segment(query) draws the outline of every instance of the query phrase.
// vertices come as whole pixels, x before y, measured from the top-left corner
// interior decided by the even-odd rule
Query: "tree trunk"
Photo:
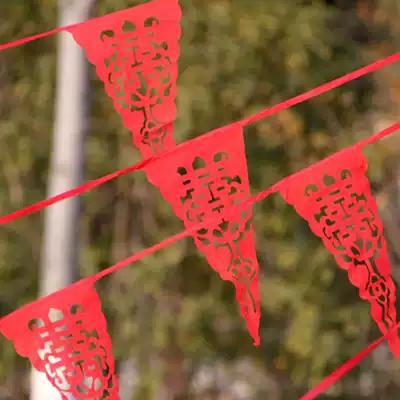
[[[89,119],[88,110],[88,99],[89,83],[88,64],[83,50],[74,41],[68,33],[59,33],[55,119],[51,160],[48,182],[48,196],[50,197],[78,186],[82,181],[83,175],[84,141]],[[72,283],[77,277],[77,271],[79,239],[78,230],[79,222],[80,202],[78,196],[46,208],[44,216],[44,231],[42,247],[40,285],[40,296],[45,296],[62,288]],[[95,0],[59,0],[59,20],[60,26],[70,25],[88,19]],[[31,400],[60,400],[60,394],[52,387],[43,374],[32,371],[31,380]]]

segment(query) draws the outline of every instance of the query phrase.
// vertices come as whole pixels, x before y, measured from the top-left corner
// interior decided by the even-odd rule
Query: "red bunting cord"
[[[334,89],[360,77],[375,71],[400,60],[400,51],[388,57],[368,65],[343,76],[321,85],[311,90],[287,100],[270,108],[261,111],[241,121],[242,126],[250,124],[263,118],[268,117],[278,112],[308,100],[312,98]]]
[[[32,205],[18,210],[4,216],[0,217],[0,225],[2,225],[41,210],[51,205],[72,197],[82,194],[99,186],[111,180],[126,174],[135,170],[139,170],[143,168],[153,160],[159,158],[159,156],[149,158],[131,166],[117,171],[83,184],[78,187],[41,201]]]
[[[398,323],[392,330],[369,345],[353,357],[344,363],[329,375],[325,378],[316,386],[298,400],[313,400],[339,380],[342,377],[352,370],[355,367],[366,357],[386,340],[391,333],[400,327],[400,323]]]
[[[217,134],[220,128],[218,129],[181,144],[170,151],[149,158],[131,166],[126,168],[104,176],[91,181],[78,187],[65,192],[16,211],[0,217],[0,225],[2,225],[31,214],[63,200],[82,194],[103,184],[111,180],[136,170],[141,170],[151,163],[165,157],[169,157],[173,154],[181,151],[194,142],[202,140],[212,135]],[[400,129],[400,123],[395,123],[387,128],[355,144],[362,147],[368,144],[371,144],[395,132]],[[312,90],[318,90],[318,88]]]
[[[129,265],[163,248],[195,233],[199,230],[215,223],[215,217],[210,217],[200,223],[195,224],[191,227],[162,241],[157,244],[138,252],[134,255],[127,258],[110,267],[103,270],[88,278],[87,279],[96,281],[106,276],[115,272],[120,269]],[[219,219],[228,219],[229,216],[236,214],[240,211],[264,199],[273,193],[277,192],[279,189],[279,183],[270,187],[270,188],[255,195],[241,203],[233,206],[221,215]]]
[[[71,29],[75,28],[88,22],[89,21],[94,21],[98,19],[102,18],[101,15],[100,17],[92,18],[88,20],[74,24],[57,28],[41,33],[29,36],[13,41],[0,45],[0,51],[19,46],[40,39]],[[127,10],[122,10],[118,12],[123,12]],[[110,15],[114,13],[110,13],[105,15]]]
[[[94,180],[75,188],[16,211],[0,217],[0,225],[2,225],[41,210],[46,207],[71,197],[79,195],[113,179],[131,172],[135,170],[140,170],[149,164],[162,158],[170,156],[185,149],[195,141],[200,141],[210,136],[218,134],[223,128],[222,127],[183,143],[166,152],[148,158],[134,165]],[[325,92],[349,82],[373,71],[400,60],[400,52],[381,60],[334,80],[317,87],[303,94],[296,96],[264,110],[236,123],[243,126],[288,108],[317,96]],[[390,127],[377,134],[360,142],[361,145],[370,144],[392,133],[398,129],[398,124],[395,124]]]
[[[15,47],[43,38],[59,33],[66,30],[66,27],[60,27],[49,31],[37,34],[23,38],[1,45],[0,46],[0,51]],[[78,24],[70,26],[71,28],[80,24]]]

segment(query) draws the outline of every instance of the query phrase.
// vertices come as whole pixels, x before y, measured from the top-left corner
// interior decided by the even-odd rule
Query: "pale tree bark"
[[[151,397],[148,392],[149,388],[147,384],[152,377],[151,361],[154,356],[152,323],[154,316],[153,311],[154,299],[152,295],[144,292],[141,286],[125,277],[123,271],[114,278],[115,287],[123,287],[130,292],[135,293],[134,300],[137,306],[137,313],[128,317],[136,319],[139,331],[138,353],[127,349],[126,356],[119,364],[118,374],[120,389],[119,395],[121,400],[132,400]],[[133,189],[128,187],[122,188],[122,180],[119,194],[125,193],[124,197],[130,201],[124,205],[120,204],[116,210],[115,231],[116,247],[114,251],[114,258],[118,260],[138,251],[143,248],[143,242],[145,226],[149,225],[146,221],[148,200],[146,188],[142,182],[136,181]],[[124,148],[128,148],[121,139],[119,160],[123,159]],[[126,231],[124,239],[117,233],[122,230]],[[120,222],[124,220],[128,223],[125,227]]]
[[[88,110],[88,100],[89,82],[88,65],[84,52],[74,41],[70,33],[60,33],[58,39],[58,58],[56,92],[55,118],[51,159],[48,181],[48,196],[50,197],[78,186],[81,182],[83,177],[84,139],[88,126],[89,117]],[[77,271],[79,240],[78,228],[79,222],[80,205],[79,198],[75,197],[52,206],[46,209],[44,215],[44,231],[42,247],[40,283],[40,296],[44,296],[56,291],[72,283],[77,278]],[[59,0],[59,26],[69,25],[89,19],[95,0]],[[43,374],[32,371],[31,378],[31,400],[60,400],[60,394],[52,387]]]

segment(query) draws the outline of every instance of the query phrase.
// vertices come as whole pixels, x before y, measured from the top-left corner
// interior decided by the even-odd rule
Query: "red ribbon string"
[[[254,122],[272,115],[278,112],[303,102],[343,85],[351,81],[359,78],[400,60],[400,51],[388,57],[375,62],[329,82],[321,85],[311,90],[287,100],[281,103],[259,112],[241,121],[242,126],[250,124]]]
[[[135,170],[139,170],[143,168],[153,160],[150,158],[145,160],[124,169],[122,169],[91,181],[78,187],[34,204],[25,208],[20,209],[4,216],[0,217],[0,225],[2,225],[25,216],[41,210],[53,204],[72,197],[79,195],[97,187],[113,179],[126,174]]]
[[[45,32],[26,37],[1,45],[0,46],[0,51],[15,47],[43,38],[59,33],[67,28],[61,27],[60,28],[56,28],[52,30]]]
[[[149,158],[131,166],[91,181],[78,187],[65,192],[16,211],[1,217],[0,218],[0,225],[2,225],[41,210],[46,207],[68,198],[82,194],[113,179],[121,176],[136,170],[141,170],[149,164],[164,157],[169,157],[176,152],[181,151],[189,145],[193,145],[193,141],[203,140],[211,135],[219,134],[221,127],[215,130],[189,141],[185,142],[171,150],[156,156]],[[371,144],[388,136],[400,129],[400,122],[398,122],[385,129],[355,144],[355,146],[360,146],[362,147],[368,144]]]
[[[398,323],[393,329],[383,336],[369,345],[353,357],[347,361],[335,370],[316,386],[298,400],[313,400],[318,396],[325,391],[335,383],[342,377],[348,373],[362,361],[366,357],[374,350],[386,340],[394,331],[400,327],[400,323]]]
[[[0,45],[0,51],[19,46],[39,39],[43,38],[65,31],[72,29],[85,23],[89,21],[93,21],[102,18],[107,15],[113,14],[115,13],[110,13],[103,16],[93,18],[74,24],[56,28],[45,32],[33,35],[19,39]],[[126,12],[127,9],[123,10],[117,11],[118,13],[122,12]]]
[[[215,225],[215,217],[211,216],[200,223],[198,223],[187,229],[167,238],[164,240],[129,257],[85,279],[93,280],[96,281],[100,279],[149,255],[178,241],[195,233],[199,230],[208,226],[214,223]],[[241,210],[247,208],[255,203],[264,199],[273,193],[279,190],[278,184],[277,184],[251,197],[245,201],[230,207],[219,215],[219,219],[228,219],[229,216],[237,214]]]

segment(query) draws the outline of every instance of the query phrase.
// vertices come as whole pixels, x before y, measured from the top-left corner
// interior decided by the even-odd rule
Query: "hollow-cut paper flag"
[[[349,281],[359,289],[360,298],[370,301],[371,306],[371,314],[382,333],[386,334],[397,322],[395,303],[396,299],[396,289],[390,273],[390,264],[387,252],[387,246],[383,233],[383,225],[379,217],[377,205],[371,193],[369,181],[366,175],[367,163],[360,147],[353,147],[332,156],[290,177],[283,182],[281,193],[285,200],[295,208],[299,215],[307,221],[312,231],[323,240],[324,245],[334,256],[339,266],[348,272]],[[393,353],[400,358],[400,342],[396,332],[389,337],[389,344]]]
[[[217,135],[209,135],[188,143],[185,150],[160,159],[147,167],[147,173],[154,177],[154,182],[159,188],[163,196],[172,206],[177,216],[182,219],[187,228],[215,215],[215,224],[207,228],[198,230],[194,238],[196,245],[205,255],[210,265],[223,279],[231,282],[235,285],[237,298],[242,316],[246,320],[248,330],[254,339],[255,345],[259,345],[259,329],[260,307],[258,284],[259,276],[259,268],[255,248],[253,227],[251,223],[252,211],[250,207],[236,213],[227,219],[217,217],[229,207],[250,197],[246,157],[242,129],[240,125],[231,125],[221,129]]]
[[[111,341],[107,331],[106,320],[101,309],[101,302],[91,281],[83,280],[60,291],[29,304],[10,314],[0,321],[0,331],[5,337],[13,342],[16,352],[22,356],[28,358],[35,369],[40,372],[45,373],[49,381],[60,392],[62,400],[68,400],[72,397],[77,400],[119,400],[118,384],[115,372],[115,365],[111,349]]]
[[[178,75],[179,41],[181,30],[180,25],[181,11],[178,0],[153,0],[151,2],[94,19],[68,29],[78,44],[83,47],[89,60],[96,68],[97,74],[104,84],[107,94],[113,99],[115,108],[122,116],[125,127],[132,132],[134,142],[145,159],[175,146],[172,135],[173,131],[173,122],[176,116],[175,98],[177,90],[176,85]]]

